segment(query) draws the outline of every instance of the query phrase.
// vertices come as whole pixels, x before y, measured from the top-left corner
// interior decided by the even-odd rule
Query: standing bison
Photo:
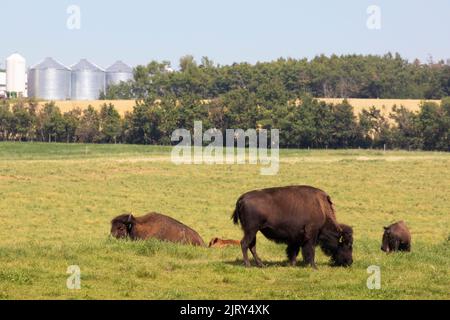
[[[391,252],[400,251],[405,251],[409,252],[411,249],[411,236],[409,230],[404,221],[400,221],[387,227],[384,227],[384,234],[383,234],[381,250],[387,253]]]
[[[111,235],[116,238],[125,238],[129,237],[133,240],[145,240],[151,238],[172,242],[197,246],[205,246],[205,243],[197,232],[187,226],[176,220],[164,215],[156,213],[150,213],[141,217],[135,217],[131,214],[124,214],[114,218],[111,222]]]
[[[316,269],[315,258],[315,248],[318,244],[325,254],[331,257],[333,264],[339,266],[350,266],[353,261],[352,256],[353,234],[352,228],[346,225],[337,223],[333,204],[330,197],[323,191],[309,186],[288,186],[290,187],[273,188],[249,192],[241,196],[236,203],[236,208],[232,217],[235,224],[241,223],[244,234],[241,244],[245,266],[249,267],[248,250],[249,248],[258,266],[264,266],[256,251],[256,235],[259,230],[265,237],[278,243],[286,243],[288,246],[286,251],[291,265],[296,265],[297,256],[301,247],[304,263]]]

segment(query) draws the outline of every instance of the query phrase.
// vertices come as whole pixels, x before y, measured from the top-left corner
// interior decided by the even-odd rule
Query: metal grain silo
[[[68,100],[71,96],[71,70],[58,62],[51,58],[46,58],[45,60],[30,69],[28,73],[28,96],[39,99],[50,100]]]
[[[79,63],[76,64],[71,67],[72,71],[71,76],[71,96],[72,100],[97,100],[101,93],[105,92],[105,71],[99,67],[91,63],[85,59],[81,59]]]
[[[120,83],[121,82],[126,82],[133,79],[133,69],[129,66],[121,61],[117,61],[117,62],[113,64],[113,65],[106,69],[106,86],[115,85]]]

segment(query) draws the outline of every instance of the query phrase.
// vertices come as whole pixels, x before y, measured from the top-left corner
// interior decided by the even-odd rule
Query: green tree
[[[441,106],[443,112],[443,116],[442,123],[444,128],[443,130],[442,143],[441,150],[448,151],[450,151],[450,97],[446,97],[442,99]]]
[[[100,124],[99,114],[92,106],[88,106],[88,108],[84,110],[80,119],[79,126],[77,127],[75,135],[77,140],[82,143],[93,143],[101,141]]]
[[[420,136],[420,130],[418,121],[418,117],[416,113],[409,110],[402,106],[400,107],[394,106],[393,111],[390,115],[390,118],[394,120],[395,126],[392,128],[393,142],[397,148],[408,149],[421,149],[423,146],[423,142]]]
[[[65,124],[59,108],[55,104],[54,102],[50,102],[45,104],[38,114],[39,131],[41,139],[41,141],[55,142],[59,142],[64,141],[65,135]]]
[[[13,116],[13,115],[10,109],[9,103],[6,101],[0,101],[0,140],[5,141],[9,140],[12,128]]]
[[[64,113],[63,117],[65,128],[65,132],[66,142],[68,143],[77,141],[76,132],[80,124],[82,113],[81,109],[80,108],[76,108],[68,112]]]
[[[423,102],[418,117],[418,121],[420,129],[420,133],[422,138],[423,144],[423,148],[426,150],[448,150],[449,143],[448,140],[448,133],[447,120],[446,115],[445,108],[442,108],[437,104],[433,102]],[[444,100],[444,105],[446,102]]]
[[[102,136],[101,141],[108,143],[117,143],[117,139],[121,134],[121,119],[119,114],[115,108],[113,104],[104,104],[101,108],[100,115],[99,113],[100,131]]]
[[[138,102],[134,108],[133,112],[127,117],[127,125],[126,136],[125,138],[128,143],[139,144],[157,144],[161,136],[161,132],[157,126],[159,122],[159,116],[158,111],[159,105],[154,102],[149,102],[155,99],[148,99],[144,102]]]
[[[390,124],[388,119],[382,114],[380,110],[375,108],[376,107],[372,107],[368,110],[362,110],[359,117],[359,126],[363,136],[363,139],[370,144],[371,147],[379,148],[384,146],[389,147],[393,145],[392,140]]]
[[[13,140],[25,141],[29,140],[30,142],[34,136],[36,125],[36,118],[33,110],[28,107],[22,99],[12,106],[12,117],[10,122],[10,126],[11,134]]]
[[[118,84],[113,84],[108,86],[105,93],[102,92],[100,96],[100,100],[127,100],[134,99],[135,97],[133,93],[133,83],[132,81],[124,82],[123,81]]]
[[[332,110],[333,116],[332,126],[331,129],[333,133],[333,146],[340,148],[348,148],[356,145],[356,144],[359,139],[359,133],[358,126],[354,112],[353,108],[346,99],[344,102],[340,104],[333,106]]]

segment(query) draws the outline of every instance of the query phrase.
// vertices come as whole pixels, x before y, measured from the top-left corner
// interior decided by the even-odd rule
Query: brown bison
[[[126,238],[128,237],[133,240],[145,239],[153,238],[165,241],[198,246],[205,246],[204,242],[198,233],[189,227],[174,219],[164,215],[156,213],[150,213],[141,217],[135,217],[131,214],[124,214],[114,218],[111,222],[111,235],[116,238]]]
[[[229,246],[240,246],[240,241],[236,240],[226,240],[220,239],[216,237],[211,240],[209,244],[209,247],[221,248]]]
[[[409,252],[411,249],[411,236],[409,230],[404,221],[400,221],[387,227],[384,227],[384,234],[383,234],[381,250],[387,253],[391,252],[400,251],[405,251]]]
[[[337,223],[333,204],[330,197],[323,191],[309,186],[288,186],[290,187],[273,188],[249,192],[241,196],[236,203],[236,208],[232,217],[235,224],[241,223],[244,234],[241,244],[245,266],[249,267],[248,250],[249,248],[258,266],[264,266],[256,251],[256,235],[259,230],[265,237],[278,243],[286,243],[288,246],[286,251],[291,265],[296,265],[297,256],[301,247],[304,263],[316,269],[315,258],[315,248],[318,244],[326,255],[330,256],[335,266],[350,266],[353,261],[352,256],[353,234],[352,228],[346,225]]]

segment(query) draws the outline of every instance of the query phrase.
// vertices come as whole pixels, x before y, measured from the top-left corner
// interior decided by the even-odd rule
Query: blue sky
[[[132,65],[147,63],[151,60],[170,60],[175,68],[181,55],[192,54],[199,60],[204,55],[221,64],[245,61],[251,62],[272,60],[279,57],[310,58],[318,54],[346,54],[350,53],[367,54],[382,54],[389,51],[398,52],[408,59],[418,58],[424,61],[431,55],[437,60],[450,58],[450,0],[411,1],[399,0],[346,0],[342,1],[330,0],[303,1],[287,0],[270,1],[262,0],[184,0],[147,1],[141,0],[70,0],[28,0],[2,0],[0,7],[0,27],[2,38],[0,44],[0,63],[3,67],[6,56],[17,51],[26,57],[28,65],[33,65],[49,55],[70,66],[81,58],[87,58],[105,68],[119,58]],[[69,16],[66,11],[69,5],[78,5],[81,10],[81,30],[70,30],[65,26]],[[371,5],[378,5],[381,10],[381,30],[369,30],[366,25],[368,17],[366,10]]]

